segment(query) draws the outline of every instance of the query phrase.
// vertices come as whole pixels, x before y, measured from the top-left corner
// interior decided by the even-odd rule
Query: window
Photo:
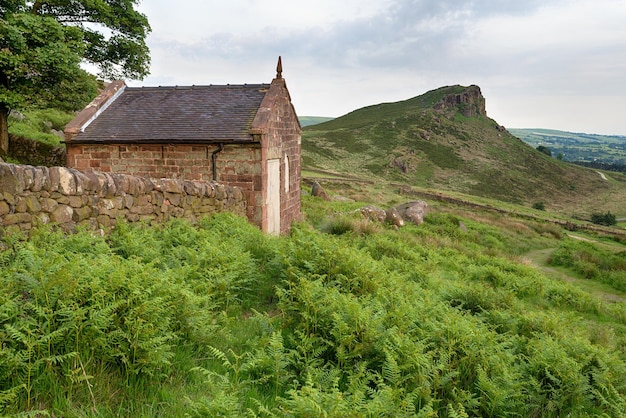
[[[288,193],[290,188],[290,177],[289,162],[289,158],[285,153],[284,162],[284,187],[285,193]]]

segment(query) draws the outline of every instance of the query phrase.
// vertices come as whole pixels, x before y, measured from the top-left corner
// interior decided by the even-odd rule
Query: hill
[[[325,122],[333,119],[332,117],[328,117],[308,116],[300,116],[299,119],[300,123],[302,127],[307,126],[313,125]]]
[[[509,129],[510,132],[534,148],[541,145],[548,147],[552,152],[552,156],[562,155],[563,160],[581,162],[595,162],[624,165],[626,162],[626,136],[589,134],[546,129]]]
[[[390,182],[425,188],[457,192],[530,206],[535,202],[543,202],[549,210],[579,214],[602,210],[620,211],[621,207],[615,201],[626,202],[620,177],[603,179],[596,171],[562,162],[539,152],[513,135],[485,114],[485,100],[477,86],[457,86],[441,87],[405,101],[369,106],[324,123],[305,127],[303,131],[303,166],[305,170],[319,170],[360,177],[381,183]]]

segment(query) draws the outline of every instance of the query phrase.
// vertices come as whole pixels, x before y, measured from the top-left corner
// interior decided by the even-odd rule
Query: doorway
[[[280,159],[272,159],[268,161],[268,184],[266,208],[267,210],[267,219],[268,221],[267,226],[269,234],[280,235]]]

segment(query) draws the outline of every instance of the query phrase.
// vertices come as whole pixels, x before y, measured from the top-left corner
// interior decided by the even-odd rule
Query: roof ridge
[[[197,89],[220,88],[243,88],[248,87],[252,88],[263,87],[268,87],[271,85],[268,83],[244,83],[242,84],[222,84],[184,85],[155,86],[141,86],[133,87],[127,86],[125,90],[130,91],[164,90],[176,90]]]

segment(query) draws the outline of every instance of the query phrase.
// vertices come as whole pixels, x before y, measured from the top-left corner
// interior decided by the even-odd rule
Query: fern
[[[452,418],[468,418],[469,416],[466,412],[464,407],[460,403],[455,406],[449,403],[447,405],[447,412],[449,417]]]
[[[384,350],[385,359],[383,363],[382,370],[382,376],[386,384],[393,387],[397,386],[401,383],[400,381],[401,373],[400,368],[397,362],[392,354],[388,350]]]

